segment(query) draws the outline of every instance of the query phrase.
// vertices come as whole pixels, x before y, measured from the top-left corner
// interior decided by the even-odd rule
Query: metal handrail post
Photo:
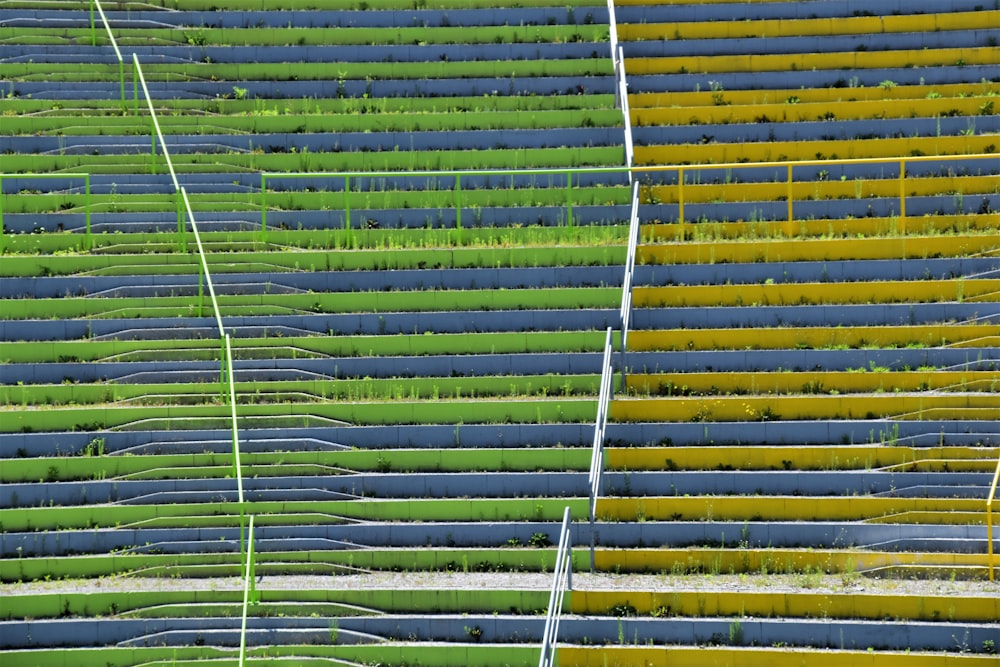
[[[345,229],[350,231],[351,227],[350,216],[351,218],[350,193],[350,175],[345,175],[344,197],[345,223]]]
[[[905,235],[906,227],[906,206],[905,183],[905,169],[906,159],[900,159],[899,168],[899,182],[900,204],[900,220],[902,227],[901,231]]]
[[[85,246],[88,251],[92,248],[91,223],[91,192],[90,173],[84,174],[85,202]]]
[[[997,488],[1000,481],[1000,462],[999,460],[992,479],[987,501],[986,511],[987,515],[987,539],[988,571],[989,581],[994,581],[994,554],[993,531],[993,513],[992,508],[996,495]]]
[[[455,174],[455,187],[454,192],[456,219],[456,229],[462,229],[461,216],[462,205],[461,204],[461,174]]]
[[[590,487],[589,499],[590,548],[591,572],[596,568],[595,541],[596,503],[600,491],[601,477],[603,469],[603,445],[606,428],[607,412],[613,387],[613,368],[611,362],[611,357],[613,350],[612,328],[608,327],[606,337],[604,352],[602,359],[602,369],[592,449],[591,465],[588,479]]]
[[[244,591],[242,609],[242,615],[240,635],[239,660],[240,667],[244,667],[246,656],[246,630],[248,606],[253,603],[253,599],[251,595],[251,589],[255,588],[254,581],[253,560],[254,518],[251,514],[249,521],[249,543],[246,548],[246,552],[247,556],[245,565],[244,584]]]
[[[572,590],[571,512],[569,506],[565,506],[554,568],[553,584],[551,589],[539,660],[539,667],[551,667],[555,664],[559,622],[562,610],[563,598],[566,590]],[[564,577],[566,582],[563,586]]]
[[[261,173],[261,243],[267,243],[267,222],[266,215],[267,211],[266,196],[266,183],[267,177],[265,173]]]
[[[793,210],[793,164],[790,162],[787,166],[787,201],[788,223],[792,223],[794,219]]]
[[[629,222],[629,235],[621,304],[620,310],[621,330],[620,369],[624,385],[626,371],[625,364],[625,355],[630,324],[632,307],[632,298],[631,294],[634,281],[634,274],[637,248],[641,226],[639,222],[639,183],[633,182],[632,197]]]
[[[566,175],[567,205],[567,227],[574,227],[573,218],[572,184],[572,172],[567,170]]]

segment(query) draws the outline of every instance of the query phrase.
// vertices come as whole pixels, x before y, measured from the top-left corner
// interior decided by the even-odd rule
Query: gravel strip
[[[1000,583],[979,580],[883,579],[854,576],[847,578],[838,575],[796,574],[748,575],[625,575],[581,572],[572,574],[574,590],[614,590],[662,592],[693,591],[858,594],[995,596],[1000,594]],[[550,590],[553,575],[542,573],[377,572],[332,576],[264,576],[257,585],[258,590],[463,589]],[[242,590],[243,579],[238,577],[199,579],[116,576],[93,579],[26,582],[0,585],[0,596],[69,593],[198,590]]]

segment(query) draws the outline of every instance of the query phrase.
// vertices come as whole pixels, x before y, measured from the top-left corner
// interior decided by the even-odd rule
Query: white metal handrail
[[[595,568],[595,544],[594,525],[596,517],[596,503],[600,492],[601,480],[603,469],[603,447],[606,431],[608,410],[613,392],[614,373],[611,359],[613,351],[613,343],[612,328],[608,327],[602,363],[602,370],[600,386],[598,394],[598,406],[592,446],[592,455],[589,476],[589,515],[591,540],[590,547],[591,569]]]
[[[626,348],[627,338],[631,322],[632,300],[632,289],[634,282],[634,275],[637,247],[639,240],[641,226],[639,220],[639,185],[636,181],[633,185],[629,227],[629,234],[620,312],[621,328],[621,351],[623,356]],[[625,372],[624,364],[620,369]]]
[[[556,664],[555,655],[557,645],[558,629],[565,593],[572,590],[572,551],[571,528],[571,514],[569,506],[565,507],[554,569],[553,582],[550,595],[539,662],[539,667],[552,667]]]
[[[256,591],[254,552],[254,518],[251,514],[249,522],[248,545],[246,551],[246,556],[242,610],[239,656],[239,667],[244,667],[246,654],[246,630],[248,611],[248,606],[257,604],[259,596]]]
[[[630,107],[628,99],[628,87],[625,69],[624,53],[622,47],[619,45],[618,65],[616,69],[617,75],[617,80],[616,85],[623,114],[625,149],[625,161],[627,166],[632,168],[634,159],[634,144],[632,134],[632,129],[630,115]],[[631,181],[633,175],[631,170],[629,173]]]
[[[618,69],[618,43],[617,24],[615,10],[614,0],[607,0],[607,4],[609,17],[609,37],[611,56],[614,62],[616,74]]]
[[[121,102],[124,109],[125,103],[124,64],[124,60],[112,31],[109,23],[99,0],[91,0],[91,10],[90,15],[92,39],[92,45],[96,45],[96,32],[94,23],[93,12],[95,6],[103,24],[116,55],[119,66],[119,77]]]

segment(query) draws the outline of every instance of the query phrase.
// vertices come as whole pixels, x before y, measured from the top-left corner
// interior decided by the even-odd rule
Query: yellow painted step
[[[942,324],[938,325],[924,325],[837,327],[726,328],[639,330],[629,333],[628,346],[630,351],[654,351],[737,349],[804,349],[925,346],[971,347],[992,344],[1000,335],[1000,329],[996,325],[976,324]]]
[[[982,595],[947,595],[871,594],[852,591],[847,594],[836,593],[739,590],[681,590],[668,591],[618,590],[574,590],[571,595],[571,614],[605,615],[615,608],[632,607],[637,615],[644,616],[656,613],[661,616],[710,617],[743,616],[766,618],[908,619],[926,621],[949,619],[956,622],[993,622],[1000,617],[1000,598],[987,592]]]
[[[707,163],[724,163],[856,159],[935,155],[950,156],[995,153],[1000,145],[1000,137],[993,135],[885,138],[871,139],[782,141],[745,143],[673,144],[636,146],[633,158],[641,179],[643,165],[689,165]]]
[[[853,304],[962,301],[991,302],[1000,300],[1000,285],[995,280],[979,279],[955,279],[951,280],[925,280],[834,283],[830,282],[710,285],[694,285],[634,288],[632,294],[634,307],[727,306],[822,304]]]
[[[1000,236],[995,235],[903,236],[877,238],[793,239],[776,239],[772,238],[736,240],[703,240],[699,238],[701,223],[688,224],[686,235],[696,240],[671,244],[644,244],[637,247],[636,260],[638,264],[697,264],[890,259],[895,260],[909,258],[990,256],[1000,248]],[[910,223],[908,219],[897,221],[897,233]],[[704,233],[712,235],[717,229],[706,229]]]
[[[579,667],[651,667],[661,665],[673,667],[729,667],[752,666],[787,667],[996,667],[997,656],[985,655],[932,652],[910,652],[831,650],[792,647],[770,648],[753,647],[743,648],[724,647],[634,646],[584,646],[560,645],[558,652],[559,663]]]
[[[609,447],[604,450],[607,469],[616,471],[707,470],[913,470],[940,470],[940,465],[947,464],[947,470],[960,471],[993,472],[1000,457],[1000,448],[955,446],[933,447],[906,447],[895,442],[891,432],[873,432],[870,439],[880,441],[872,444],[807,446],[800,444],[766,445],[734,445]]]
[[[852,573],[894,566],[917,565],[962,568],[987,566],[987,554],[932,552],[885,552],[850,548],[836,549],[751,548],[737,549],[739,534],[733,536],[733,546],[726,548],[649,548],[597,549],[595,553],[595,566],[597,570],[607,572],[645,572],[649,573],[672,572],[765,573],[769,572],[786,573],[808,572]],[[1000,556],[995,563],[1000,565]]]
[[[708,39],[772,38],[798,36],[859,35],[911,32],[927,32],[982,29],[985,25],[1000,25],[1000,11],[972,11],[920,14],[800,19],[767,19],[728,21],[699,21],[666,23],[618,24],[618,36],[623,41],[644,41]]]
[[[963,498],[928,498],[849,496],[822,497],[800,496],[741,495],[725,496],[708,496],[628,497],[601,496],[597,501],[596,516],[603,521],[785,521],[862,521],[914,512],[933,512],[939,525],[983,525],[986,521],[986,500]],[[733,535],[734,544],[739,537]],[[889,519],[884,523],[895,523]]]
[[[920,325],[839,327],[835,326],[813,327],[748,328],[744,329],[720,328],[690,329],[638,330],[628,333],[628,351],[722,350],[745,349],[804,349],[923,346],[933,347],[940,346],[958,347],[992,345],[1000,335],[1000,326],[989,324],[929,324]],[[973,356],[968,360],[975,361],[977,357]]]
[[[810,88],[738,90],[724,91],[724,105],[740,106],[797,103],[813,103],[871,101],[881,102],[907,100],[918,100],[937,97],[954,99],[971,96],[980,98],[980,103],[986,102],[1000,91],[1000,82],[983,81],[975,84],[905,85],[857,88]],[[649,107],[701,107],[718,106],[719,99],[716,92],[705,90],[638,93],[628,95],[631,109]]]
[[[628,58],[624,64],[628,76],[689,73],[742,73],[787,71],[851,70],[951,66],[961,63],[969,65],[994,65],[1000,62],[996,47],[973,47],[969,48],[913,49],[886,51],[864,51],[824,52],[800,54],[744,54],[709,56],[680,56]],[[715,90],[722,104],[726,103],[724,90]]]
[[[997,396],[990,394],[902,394],[860,394],[833,396],[793,396],[767,397],[751,396],[671,397],[636,399],[627,398],[612,400],[610,408],[610,419],[617,422],[642,422],[787,421],[827,419],[869,419],[886,418],[909,419],[966,419],[973,420],[996,419]]]
[[[744,372],[630,373],[626,379],[626,387],[632,394],[647,395],[692,395],[737,394],[760,395],[859,393],[885,392],[956,391],[1000,392],[1000,376],[994,371],[955,371],[935,370],[895,371],[861,368],[856,371],[760,371]]]
[[[850,237],[853,242],[862,237],[898,236],[904,233],[915,235],[924,234],[938,236],[958,233],[967,236],[971,234],[990,235],[992,239],[980,241],[983,247],[1000,246],[1000,235],[986,234],[996,230],[999,220],[993,215],[965,214],[924,216],[855,218],[781,221],[729,222],[701,221],[696,223],[660,222],[647,222],[642,225],[641,239],[648,243],[660,241],[741,239],[745,241],[766,238],[789,237],[801,238],[810,237]]]
[[[775,98],[771,103],[739,104],[735,102],[721,105],[680,106],[681,100],[672,100],[669,106],[644,107],[639,101],[640,95],[630,95],[630,116],[633,127],[751,123],[770,122],[805,122],[829,120],[863,120],[872,119],[953,116],[957,115],[974,117],[994,108],[1000,109],[1000,104],[979,97],[951,98],[940,97],[897,100],[889,103],[885,100],[831,100],[803,103],[797,91],[782,99]]]
[[[876,179],[776,182],[739,182],[739,171],[734,171],[727,174],[714,174],[720,177],[735,177],[735,182],[698,184],[687,181],[681,189],[678,185],[645,186],[640,189],[640,203],[678,203],[682,196],[685,203],[741,202],[760,202],[792,199],[793,203],[810,200],[859,199],[878,197],[899,199],[901,192],[907,197],[945,195],[1000,194],[1000,173],[978,176],[909,177],[902,181],[896,176]],[[984,169],[992,166],[983,162]],[[995,166],[1000,167],[999,157]]]

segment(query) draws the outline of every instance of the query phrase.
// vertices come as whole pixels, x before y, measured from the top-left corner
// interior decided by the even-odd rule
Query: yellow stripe
[[[699,617],[727,616],[840,618],[879,619],[890,618],[929,621],[949,619],[958,622],[993,622],[1000,617],[1000,598],[988,595],[959,597],[951,596],[852,593],[848,595],[838,593],[729,591],[684,590],[661,591],[623,590],[596,591],[575,590],[571,594],[571,611],[576,614],[606,615],[615,607],[626,605],[635,608],[637,615],[648,615],[654,612],[664,615]]]
[[[899,217],[873,217],[867,218],[796,220],[791,224],[786,221],[722,222],[674,223],[643,224],[641,237],[648,242],[685,240],[695,238],[716,241],[723,239],[743,239],[743,245],[749,240],[760,240],[784,237],[793,237],[798,240],[808,237],[828,237],[823,240],[838,240],[834,237],[851,237],[850,242],[857,243],[860,238],[868,239],[885,235],[900,236],[903,228]],[[984,247],[1000,246],[1000,235],[983,235],[983,231],[994,232],[996,225],[991,215],[960,215],[909,217],[904,221],[908,239],[922,242],[915,234],[933,234],[935,239],[942,239],[941,234],[960,234],[979,233],[975,238],[960,237],[974,244],[980,244]],[[643,246],[639,246],[639,252],[643,252]]]
[[[742,667],[750,665],[774,667],[994,667],[997,663],[996,656],[940,653],[910,653],[879,651],[866,652],[856,651],[832,651],[784,647],[780,649],[757,648],[703,647],[677,647],[673,646],[643,647],[602,646],[598,647],[562,646],[558,650],[559,664],[580,667],[652,667],[666,665],[673,667]]]
[[[671,100],[672,106],[659,106],[645,107],[638,101],[639,95],[630,95],[632,127],[749,123],[756,122],[805,122],[821,120],[859,120],[891,118],[934,117],[944,115],[979,116],[990,100],[978,97],[902,100],[889,103],[884,99],[862,101],[842,99],[808,103],[801,103],[798,93],[791,93],[784,99],[774,98],[772,103],[733,103],[722,105],[681,105],[680,100]],[[849,93],[841,93],[845,97],[849,97]]]
[[[851,549],[788,549],[782,548],[742,549],[726,548],[660,549],[642,548],[595,550],[595,569],[604,572],[645,572],[650,573],[696,571],[717,572],[790,573],[819,571],[837,573],[853,573],[892,567],[915,566],[943,568],[973,568],[986,567],[987,554],[946,553],[942,552],[880,552]],[[733,535],[734,546],[740,535]]]
[[[688,223],[687,235],[699,240],[678,244],[640,245],[635,253],[639,264],[749,263],[761,261],[781,262],[919,258],[934,257],[964,257],[992,252],[1000,246],[1000,236],[953,236],[834,239],[803,239],[799,240],[779,239],[733,241],[701,240],[702,233],[710,240],[715,228],[700,229],[702,223]]]
[[[676,144],[636,146],[634,156],[635,164],[640,168],[645,165],[666,165],[687,164],[786,161],[834,161],[838,159],[895,158],[910,155],[963,155],[995,152],[1000,144],[1000,138],[994,135],[968,135],[970,136],[915,137],[843,140],[816,140],[737,143]]]
[[[889,417],[903,419],[994,419],[996,411],[997,398],[991,395],[965,394],[928,395],[924,394],[896,394],[890,395],[869,394],[845,396],[783,396],[779,397],[729,396],[689,398],[683,397],[641,399],[617,399],[611,402],[610,416],[613,421],[626,422],[757,421],[772,420],[860,419]]]
[[[947,66],[961,62],[968,65],[995,65],[998,60],[996,48],[992,47],[968,48],[923,49],[864,52],[829,52],[801,54],[690,56],[631,58],[626,60],[625,69],[629,76],[644,75],[690,73],[772,72],[828,70],[845,69],[852,70]],[[724,91],[716,91],[723,100],[725,96]]]
[[[817,497],[800,496],[735,495],[729,496],[605,497],[598,498],[596,513],[603,521],[633,521],[640,519],[658,521],[702,521],[707,520],[732,521],[855,521],[914,512],[941,512],[939,523],[958,525],[983,525],[985,521],[985,502],[980,499],[874,497],[868,496]],[[946,512],[963,512],[960,516],[948,520]],[[734,534],[731,538],[734,547],[739,538]]]
[[[710,328],[702,329],[637,330],[629,333],[628,346],[630,351],[670,350],[763,349],[821,348],[838,346],[857,347],[868,345],[883,347],[915,345],[943,345],[958,346],[962,343],[992,345],[1000,334],[1000,326],[981,324],[975,325],[942,325],[831,327],[783,327],[779,328],[725,329]]]
[[[645,394],[653,393],[680,394],[728,393],[749,394],[821,394],[833,392],[848,393],[891,391],[918,391],[937,390],[993,392],[1000,390],[1000,378],[995,371],[888,371],[872,372],[862,367],[859,372],[843,371],[769,371],[746,373],[720,372],[664,373],[632,373],[627,376],[626,385],[630,391]]]
[[[887,33],[950,31],[980,29],[988,25],[1000,25],[1000,11],[976,11],[913,15],[899,15],[805,19],[762,19],[743,21],[708,21],[634,24],[624,23],[618,24],[618,36],[623,41],[712,39],[769,38],[803,36],[860,35]]]
[[[909,301],[918,302],[977,301],[991,302],[1000,299],[996,281],[983,279],[958,279],[954,280],[886,281],[858,283],[801,283],[694,285],[659,287],[638,287],[633,290],[634,307],[666,307],[689,306],[832,304],[896,303]],[[764,252],[763,261],[774,261],[773,257]]]
[[[907,470],[932,468],[934,464],[948,463],[951,470],[980,470],[992,472],[1000,455],[1000,447],[906,447],[898,444],[888,447],[880,443],[870,444],[806,446],[799,444],[758,446],[746,445],[611,447],[604,448],[608,470],[706,470],[717,469],[721,461],[738,470],[828,470],[875,469],[894,467]]]
[[[967,95],[980,96],[980,104],[1000,91],[1000,82],[980,82],[975,84],[903,85],[888,87],[840,88],[827,87],[821,88],[733,90],[724,91],[724,101],[733,106],[788,104],[790,99],[805,103],[850,102],[858,101],[921,100],[931,95],[955,101]],[[634,109],[644,107],[701,107],[716,106],[717,98],[711,90],[682,92],[678,91],[629,94],[630,106]]]
[[[684,203],[700,203],[744,201],[751,202],[786,199],[790,188],[793,201],[836,199],[859,199],[871,197],[900,198],[900,181],[895,175],[889,178],[815,181],[793,181],[790,187],[788,182],[741,182],[737,180],[726,183],[694,184],[686,181],[683,188]],[[950,177],[913,177],[905,179],[905,190],[908,197],[961,193],[965,195],[975,193],[996,194],[1000,189],[1000,173],[982,176]],[[661,203],[677,203],[679,199],[679,188],[677,184],[643,187],[641,194],[644,201],[655,201]],[[700,176],[704,178],[740,178],[739,169],[721,173],[717,169]],[[685,181],[692,177],[687,173]]]

